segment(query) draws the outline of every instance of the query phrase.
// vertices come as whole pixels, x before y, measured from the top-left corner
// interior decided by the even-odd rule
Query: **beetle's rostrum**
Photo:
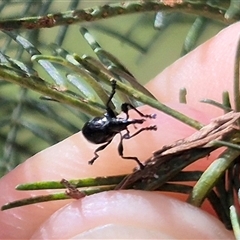
[[[124,159],[128,159],[136,161],[142,170],[145,166],[141,163],[137,157],[127,156],[123,155],[123,139],[129,139],[135,136],[144,131],[151,130],[157,131],[157,126],[155,125],[147,127],[144,127],[135,132],[134,134],[130,135],[130,131],[128,130],[128,126],[132,124],[142,124],[145,120],[144,118],[148,118],[152,119],[156,118],[156,114],[143,114],[132,105],[128,103],[123,103],[121,106],[122,111],[126,114],[126,118],[117,117],[113,110],[110,108],[110,103],[116,91],[116,86],[117,82],[114,80],[112,80],[112,91],[107,102],[106,107],[106,112],[103,117],[96,117],[85,123],[82,129],[82,133],[87,140],[95,144],[99,144],[104,143],[104,144],[98,147],[94,152],[94,156],[89,162],[89,164],[93,164],[95,160],[99,157],[98,152],[104,149],[109,145],[116,134],[120,134],[121,138],[120,137],[120,142],[118,146],[118,152],[120,156]],[[134,110],[143,118],[140,119],[129,119],[129,112],[130,108]],[[122,131],[127,131],[123,134]]]

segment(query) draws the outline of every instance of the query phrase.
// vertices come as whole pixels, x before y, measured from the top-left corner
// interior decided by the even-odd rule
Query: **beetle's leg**
[[[157,130],[157,126],[155,125],[153,126],[145,127],[140,129],[132,135],[130,135],[130,133],[128,129],[125,130],[127,131],[123,136],[120,132],[121,137],[120,142],[118,148],[119,155],[124,159],[131,159],[137,162],[141,170],[142,168],[143,170],[144,166],[139,160],[137,157],[129,157],[123,156],[123,139],[129,139],[137,135],[143,131],[153,130],[155,131]]]
[[[110,95],[106,104],[107,116],[107,117],[111,118],[115,118],[116,116],[110,105],[111,101],[113,97],[116,92],[116,82],[117,81],[113,80],[111,82],[112,87],[112,91]]]
[[[157,126],[156,125],[152,125],[154,126],[144,127],[140,129],[136,132],[134,134],[130,135],[130,133],[128,129],[126,129],[127,131],[128,132],[123,135],[123,139],[129,139],[137,135],[143,131],[150,131],[148,130],[153,131],[151,130],[155,131],[157,130]]]
[[[120,132],[121,137],[120,142],[118,148],[118,152],[119,154],[123,159],[127,159],[136,161],[139,166],[141,170],[144,169],[144,165],[141,163],[137,157],[123,156],[123,142],[124,136],[127,134],[122,135]],[[127,133],[129,136],[129,131],[127,130],[128,133]]]
[[[122,111],[126,114],[126,119],[130,118],[129,117],[128,111],[131,109],[135,110],[141,117],[154,119],[156,118],[156,114],[144,114],[139,111],[139,110],[129,103],[123,103],[121,107]]]
[[[112,140],[111,140],[106,143],[107,144],[102,145],[99,147],[94,151],[95,157],[88,162],[91,166],[99,156],[97,153],[98,152],[104,149],[109,145]]]
[[[116,80],[113,80],[111,81],[112,89],[111,93],[106,104],[107,109],[110,109],[108,108],[112,109],[110,107],[110,103],[112,99],[116,92]]]

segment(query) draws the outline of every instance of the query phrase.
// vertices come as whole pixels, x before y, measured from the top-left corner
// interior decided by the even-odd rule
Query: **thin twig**
[[[29,17],[16,19],[4,20],[0,21],[0,29],[10,30],[23,28],[25,29],[49,28],[61,25],[70,24],[74,24],[84,22],[92,22],[97,20],[104,19],[121,15],[143,12],[159,11],[187,13],[201,16],[212,19],[217,20],[224,23],[230,24],[239,20],[238,14],[232,17],[234,18],[226,19],[224,16],[226,9],[217,5],[211,5],[204,1],[192,1],[188,0],[182,1],[144,1],[141,0],[137,1],[129,1],[125,3],[114,3],[102,6],[92,8],[69,11],[61,13],[53,14],[49,14],[45,16]]]

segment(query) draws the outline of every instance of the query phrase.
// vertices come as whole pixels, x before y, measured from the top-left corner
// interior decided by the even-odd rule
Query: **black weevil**
[[[130,135],[130,132],[127,127],[132,124],[142,124],[145,120],[144,118],[154,118],[157,116],[154,114],[148,115],[143,114],[132,105],[128,103],[123,103],[121,106],[122,111],[126,114],[126,118],[117,117],[113,110],[110,108],[110,103],[116,91],[116,81],[112,79],[112,91],[107,102],[106,107],[106,112],[103,117],[96,117],[89,121],[85,123],[82,129],[82,133],[87,140],[95,144],[106,143],[98,147],[94,152],[95,156],[89,162],[89,164],[93,164],[94,162],[99,156],[97,153],[105,148],[109,145],[116,134],[120,134],[121,138],[120,137],[120,142],[118,148],[118,152],[120,156],[124,159],[131,159],[136,161],[142,170],[145,166],[141,163],[137,157],[123,156],[123,139],[130,139],[138,134],[143,131],[150,130],[157,130],[156,125],[142,128],[140,129],[132,135]],[[135,110],[143,118],[141,119],[129,119],[129,115],[128,111],[131,109]],[[122,134],[123,129],[127,132]]]

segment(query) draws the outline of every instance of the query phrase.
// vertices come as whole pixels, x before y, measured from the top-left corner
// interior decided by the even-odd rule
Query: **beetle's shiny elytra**
[[[122,111],[126,114],[126,118],[117,117],[111,108],[110,103],[115,93],[117,83],[113,79],[112,84],[112,91],[107,102],[106,107],[106,112],[103,117],[96,117],[89,121],[85,123],[82,129],[82,133],[87,140],[95,144],[99,144],[104,143],[104,144],[97,148],[94,152],[94,156],[89,162],[89,164],[93,164],[94,162],[99,156],[97,153],[107,147],[110,143],[116,134],[120,134],[121,138],[120,137],[120,142],[118,148],[118,152],[120,156],[124,159],[130,159],[136,161],[142,170],[145,166],[140,162],[138,158],[136,157],[123,156],[123,140],[132,138],[138,134],[143,131],[150,130],[157,130],[156,125],[142,128],[140,129],[131,136],[127,126],[134,124],[142,124],[145,120],[144,118],[155,118],[156,116],[155,114],[151,115],[146,115],[142,113],[129,103],[123,103],[121,107]],[[141,119],[129,119],[129,115],[128,111],[131,109],[135,110],[143,118]],[[123,135],[121,132],[125,130],[126,131]]]

